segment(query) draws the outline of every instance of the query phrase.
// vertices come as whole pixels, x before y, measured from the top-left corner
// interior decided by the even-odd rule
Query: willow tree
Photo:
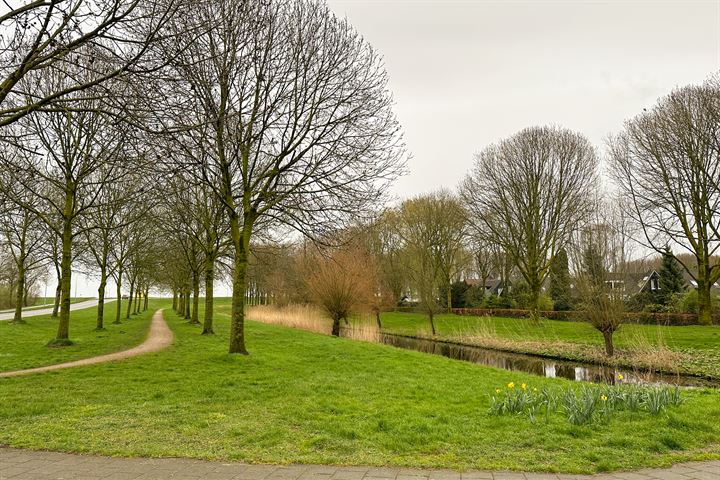
[[[462,185],[462,194],[471,213],[471,220],[483,235],[506,252],[529,287],[531,295],[530,306],[533,318],[538,319],[540,293],[554,258],[560,247],[566,244],[574,230],[586,220],[591,212],[596,186],[598,162],[594,148],[584,136],[566,129],[548,126],[527,128],[508,138],[488,147],[477,156],[475,166]]]
[[[312,237],[361,215],[380,201],[389,184],[402,170],[403,147],[387,86],[387,77],[379,56],[345,19],[337,18],[323,2],[311,0],[273,0],[264,2],[220,0],[187,1],[194,14],[170,24],[168,36],[177,40],[163,52],[172,67],[166,77],[171,83],[156,90],[156,95],[137,95],[149,112],[160,102],[164,105],[158,115],[159,130],[176,132],[178,152],[170,159],[173,167],[193,172],[218,198],[224,207],[233,247],[233,293],[229,352],[247,354],[244,335],[245,295],[250,244],[258,232],[290,228]]]
[[[365,248],[355,246],[322,253],[318,253],[312,256],[312,263],[309,270],[305,276],[308,290],[312,298],[330,317],[332,321],[332,336],[340,336],[341,319],[347,321],[351,314],[358,313],[371,310],[377,293],[378,277],[378,272],[374,257]]]
[[[626,122],[623,132],[611,139],[609,147],[615,179],[622,194],[630,200],[629,213],[642,228],[641,242],[663,255],[667,246],[691,253],[695,265],[680,261],[684,268],[697,282],[699,323],[710,324],[712,320],[711,286],[720,278],[720,265],[714,258],[720,251],[720,192],[718,181],[720,169],[720,86],[710,82],[701,86],[690,86],[678,89],[663,98],[651,109]]]

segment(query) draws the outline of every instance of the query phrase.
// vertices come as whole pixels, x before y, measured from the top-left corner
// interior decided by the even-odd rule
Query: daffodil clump
[[[569,423],[576,425],[588,424],[597,421],[609,422],[616,411],[644,412],[657,415],[668,407],[680,405],[683,401],[679,387],[666,387],[626,385],[584,385],[579,387],[573,386],[562,389],[542,389],[532,388],[523,383],[518,386],[513,382],[509,382],[504,388],[495,388],[495,394],[490,396],[490,413],[494,415],[527,415],[533,423],[540,415],[548,422],[551,414],[560,414],[565,416]]]

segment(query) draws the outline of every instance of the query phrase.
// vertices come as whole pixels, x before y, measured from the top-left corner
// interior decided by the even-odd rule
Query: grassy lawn
[[[166,309],[166,319],[177,336],[174,345],[165,351],[124,361],[25,377],[0,379],[0,444],[20,447],[129,456],[169,456],[240,460],[249,462],[347,464],[585,472],[658,466],[685,460],[720,458],[720,393],[709,390],[686,391],[684,404],[659,415],[620,412],[607,423],[573,427],[560,415],[533,424],[525,417],[489,415],[489,394],[511,381],[541,387],[577,387],[569,382],[510,372],[381,345],[356,342],[273,325],[247,322],[248,356],[227,355],[228,327],[227,307],[218,306],[216,336],[199,336],[199,330]]]
[[[435,321],[438,337],[478,344],[489,338],[506,339],[508,348],[526,352],[532,352],[585,360],[593,360],[583,355],[588,345],[600,352],[603,342],[602,335],[588,323],[551,320],[545,319],[538,323],[522,318],[477,317],[443,314],[436,316]],[[627,351],[652,349],[659,346],[665,349],[685,353],[687,358],[680,361],[680,368],[685,372],[720,378],[720,326],[665,326],[626,324],[615,335],[615,344],[618,349]],[[425,315],[414,313],[388,312],[382,314],[383,331],[412,335],[431,336],[429,322]],[[567,348],[566,344],[578,344],[577,352]]]
[[[0,321],[0,371],[6,371],[36,367],[100,355],[130,348],[142,342],[147,334],[150,320],[158,301],[153,300],[148,311],[116,325],[112,324],[115,317],[116,305],[114,301],[105,306],[105,331],[95,331],[96,323],[96,307],[71,312],[70,329],[70,338],[76,344],[63,348],[49,348],[44,345],[56,336],[57,328],[57,320],[48,315],[26,318],[26,324],[13,324],[8,321]],[[123,308],[128,304],[124,300]]]

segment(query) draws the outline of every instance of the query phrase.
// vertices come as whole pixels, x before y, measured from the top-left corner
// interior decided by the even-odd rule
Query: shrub
[[[698,294],[696,289],[692,289],[685,294],[685,295],[681,297],[679,304],[681,312],[697,314],[698,312]]]

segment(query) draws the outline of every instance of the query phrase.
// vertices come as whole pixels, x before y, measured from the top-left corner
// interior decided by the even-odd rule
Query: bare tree
[[[68,97],[76,97],[80,94],[91,97],[98,94],[97,88],[109,80],[139,71],[149,71],[157,68],[156,59],[148,56],[152,46],[159,40],[158,34],[160,29],[176,11],[179,1],[169,0],[108,0],[99,2],[94,0],[22,0],[0,4],[0,29],[4,33],[0,39],[0,127],[8,125],[37,110],[59,108],[68,109],[87,108],[88,104],[67,103]],[[69,75],[66,82],[54,84],[52,89],[34,89],[37,79],[61,73],[65,76],[78,65],[83,65],[83,75]],[[34,77],[35,81],[27,81],[29,77]],[[91,94],[87,91],[92,88],[96,89]]]
[[[418,291],[423,309],[428,315],[433,335],[436,333],[434,318],[439,302],[440,285],[444,286],[448,291],[447,305],[450,306],[450,288],[453,272],[459,271],[460,265],[458,261],[461,257],[466,226],[466,213],[459,201],[445,190],[407,200],[399,207],[398,232],[403,241],[405,262],[412,285]]]
[[[163,217],[167,235],[176,237],[192,273],[192,283],[194,296],[192,318],[193,323],[199,323],[199,302],[200,276],[204,278],[205,301],[203,330],[202,335],[213,334],[213,292],[217,260],[227,252],[229,245],[225,207],[207,185],[196,181],[190,176],[180,173],[167,183],[164,190],[169,193],[165,200]]]
[[[401,172],[404,151],[387,86],[387,79],[379,56],[346,21],[335,17],[325,4],[314,0],[253,2],[214,0],[193,3],[193,15],[173,24],[169,31],[180,41],[165,54],[172,59],[174,90],[161,89],[159,96],[165,104],[159,121],[166,130],[176,132],[178,149],[189,148],[172,163],[196,173],[224,205],[234,252],[232,317],[229,352],[247,353],[244,334],[245,296],[251,239],[259,232],[283,226],[314,236],[349,221],[379,202],[390,182]],[[197,34],[187,43],[178,33],[189,29]],[[148,100],[147,110],[151,111],[154,98]]]
[[[117,264],[112,261],[113,246],[117,243],[124,229],[139,218],[139,214],[147,209],[142,200],[147,188],[137,171],[138,165],[130,172],[126,172],[119,181],[104,184],[98,195],[96,204],[82,218],[84,234],[88,251],[90,254],[89,267],[99,269],[98,304],[97,309],[96,330],[104,330],[104,309],[107,280],[112,277]],[[121,298],[117,298],[117,302],[121,303]],[[106,165],[105,168],[115,168]]]
[[[475,167],[462,184],[462,194],[471,212],[471,220],[483,234],[507,253],[530,288],[532,316],[537,319],[540,294],[554,256],[559,247],[564,245],[574,230],[585,221],[592,210],[593,198],[596,186],[598,161],[593,147],[584,136],[559,127],[533,127],[528,128],[497,144],[489,146],[477,156]]]
[[[608,141],[614,177],[622,194],[631,202],[627,211],[642,228],[640,242],[662,254],[668,245],[690,252],[694,258],[696,269],[681,261],[685,269],[697,281],[699,321],[704,324],[711,323],[712,305],[709,288],[720,278],[720,265],[712,260],[720,250],[720,189],[717,182],[720,174],[720,86],[711,82],[701,86],[690,86],[678,89],[661,99],[655,107],[626,122],[624,131]]]
[[[44,267],[47,260],[45,249],[47,238],[47,230],[41,220],[32,210],[22,207],[23,204],[31,204],[37,201],[26,191],[22,190],[16,185],[10,197],[20,200],[19,204],[8,205],[0,215],[0,245],[4,245],[10,253],[14,261],[17,280],[15,296],[15,310],[13,323],[25,323],[22,317],[22,309],[26,304],[26,298],[29,285],[29,278],[33,271]]]

